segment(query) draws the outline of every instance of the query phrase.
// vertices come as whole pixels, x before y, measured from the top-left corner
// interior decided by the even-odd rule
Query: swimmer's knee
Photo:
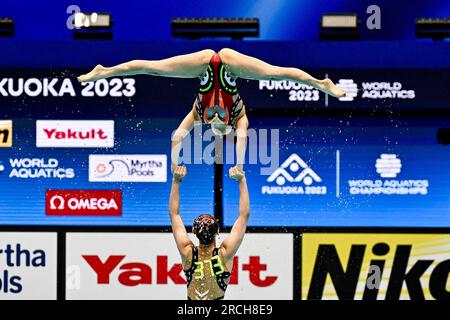
[[[235,50],[228,48],[223,48],[218,52],[221,59],[223,63],[227,63],[235,56],[237,52]]]
[[[215,53],[215,51],[211,49],[205,49],[201,51],[200,52],[201,58],[203,63],[209,63],[212,57]]]

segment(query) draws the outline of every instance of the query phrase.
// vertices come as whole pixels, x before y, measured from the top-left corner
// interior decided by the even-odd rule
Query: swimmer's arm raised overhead
[[[255,80],[288,80],[309,85],[335,97],[341,97],[345,96],[345,92],[334,84],[329,78],[320,80],[313,77],[309,74],[297,68],[287,67],[282,67],[271,65],[263,61],[253,57],[245,55],[231,49],[227,48],[220,50],[219,54],[223,63],[227,66],[227,70],[236,77]]]
[[[250,202],[248,189],[246,180],[245,175],[243,171],[237,167],[232,167],[229,171],[230,178],[238,182],[239,190],[239,202],[238,217],[234,224],[230,233],[223,241],[220,248],[222,256],[224,257],[225,261],[229,261],[233,258],[240,246],[242,242],[245,235],[248,221],[250,213]]]
[[[176,56],[160,60],[134,60],[110,67],[104,67],[101,65],[97,65],[93,70],[88,73],[78,77],[78,81],[83,82],[98,81],[96,80],[112,77],[121,76],[140,75],[140,74],[149,75],[182,78],[196,78],[201,76],[205,71],[214,52],[215,51],[208,49],[189,54]]]
[[[172,136],[171,151],[171,172],[173,173],[179,162],[179,158],[182,146],[182,143],[185,136],[188,135],[194,126],[195,118],[194,112],[192,109],[185,117],[177,129]]]
[[[179,192],[180,183],[186,174],[186,166],[179,166],[174,169],[171,190],[169,200],[169,211],[171,222],[172,230],[176,243],[178,249],[182,257],[187,257],[193,245],[192,241],[189,238],[184,224],[180,215],[179,208],[180,199]]]

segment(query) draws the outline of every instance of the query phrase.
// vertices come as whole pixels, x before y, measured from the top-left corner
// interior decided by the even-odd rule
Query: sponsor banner
[[[36,147],[78,148],[110,148],[114,146],[114,121],[110,120],[36,120]]]
[[[408,100],[415,99],[416,95],[415,90],[411,90],[405,86],[405,83],[396,81],[392,82],[368,81],[364,81],[359,83],[355,83],[354,79],[339,79],[336,84],[337,86],[342,88],[348,94],[344,97],[338,99],[341,101],[352,101],[358,96],[358,92],[361,91],[360,96],[363,99],[387,99],[391,100],[395,99]]]
[[[403,176],[403,180],[396,177],[401,173],[402,163],[398,155],[394,154],[381,154],[378,159],[374,160],[373,170],[379,175],[379,179],[369,179],[368,176],[361,179],[348,179],[348,193],[352,195],[428,195],[429,179],[418,179],[408,176]],[[261,194],[266,195],[327,195],[327,187],[323,182],[322,178],[296,153],[292,153],[282,164],[267,177],[266,182],[261,188]],[[337,184],[342,170],[340,164],[340,151],[336,150],[334,153],[336,164],[336,176],[330,181],[332,186],[338,188]],[[336,189],[337,197],[341,196],[340,191]]]
[[[42,71],[39,78],[33,77],[8,77],[0,78],[0,96],[3,98],[31,97],[48,98],[67,98],[80,96],[89,98],[96,97],[112,97],[116,98],[123,97],[132,97],[136,94],[135,79],[131,78],[118,78],[102,79],[95,82],[83,83],[79,84],[73,77],[51,77],[41,78],[46,71]],[[66,72],[60,72],[63,74]]]
[[[0,232],[0,300],[56,300],[57,294],[57,233],[11,232]]]
[[[59,160],[55,158],[9,158],[8,161],[0,161],[0,176],[5,173],[9,178],[22,179],[71,179],[75,177],[75,172],[73,168],[69,168],[61,165]],[[8,171],[5,165],[9,164]]]
[[[409,89],[406,81],[402,82],[398,81],[388,82],[390,81],[365,81],[355,82],[355,79],[338,79],[336,85],[341,88],[347,93],[345,97],[339,98],[339,101],[349,102],[359,98],[358,100],[375,100],[379,99],[398,100],[412,100],[416,98],[416,94],[415,90]],[[283,91],[287,92],[287,101],[293,102],[297,101],[312,102],[318,101],[325,95],[318,90],[310,86],[305,85],[286,80],[259,80],[259,90],[273,92]]]
[[[66,296],[67,300],[92,299],[125,299],[160,300],[165,299],[185,300],[187,295],[186,283],[178,251],[172,233],[68,233],[66,240]],[[247,234],[233,262],[233,269],[225,299],[247,300],[270,299],[293,299],[293,234]],[[221,234],[218,242],[219,244],[228,234]],[[190,235],[196,244],[194,236]]]
[[[13,134],[12,127],[13,127],[12,120],[0,120],[0,147],[8,147],[6,148],[12,147]]]
[[[158,155],[89,155],[89,181],[94,182],[167,182],[167,155],[163,154]]]
[[[140,116],[154,117],[182,116],[186,101],[192,101],[192,94],[198,91],[199,82],[179,79],[155,77],[123,78],[110,78],[82,84],[78,83],[75,77],[55,77],[55,74],[63,75],[69,73],[73,75],[85,73],[86,69],[32,69],[11,69],[0,77],[0,107],[4,115],[9,118],[18,113],[40,117],[44,109],[57,113],[63,100],[65,109],[70,110],[75,108],[90,117],[114,113],[116,118],[129,118],[130,107]],[[346,97],[339,99],[333,98],[310,86],[285,80],[238,81],[239,92],[247,104],[263,108],[346,108],[353,108],[369,110],[414,110],[447,109],[450,95],[446,85],[450,81],[448,69],[398,68],[391,69],[381,68],[368,68],[322,69],[314,68],[307,71],[317,78],[330,78],[347,92]],[[42,104],[37,108],[18,108],[18,104],[31,105]],[[156,102],[158,108],[146,108],[148,101]],[[292,65],[299,64],[293,60]],[[148,90],[155,87],[158,90]],[[128,108],[121,108],[125,104]]]
[[[114,145],[121,149],[66,148],[37,148],[34,144],[36,119],[43,119],[39,116],[33,120],[27,116],[13,121],[14,128],[14,148],[0,148],[0,225],[83,225],[87,226],[98,225],[118,225],[163,226],[169,223],[167,212],[167,202],[171,188],[165,184],[170,182],[170,157],[168,140],[178,124],[179,119],[175,118],[145,120],[145,119],[114,118]],[[50,218],[46,213],[45,198],[46,190],[125,190],[123,183],[127,185],[126,190],[131,192],[123,193],[123,208],[121,217],[114,216],[98,218],[82,215],[78,216],[54,216]],[[212,212],[214,204],[211,197],[214,181],[213,177],[214,166],[193,163],[189,168],[189,181],[195,184],[195,188],[189,186],[183,189],[183,218],[191,222],[201,212]],[[98,183],[89,181],[89,155],[101,154],[105,156],[107,152],[112,156],[116,153],[126,156],[137,154],[137,158],[131,157],[126,164],[130,166],[130,177],[122,171],[120,162],[110,177],[133,181],[155,181],[155,183],[102,182],[99,178]],[[167,160],[159,156],[167,153]],[[100,116],[88,117],[95,120]],[[49,118],[59,118],[55,115]]]
[[[383,300],[413,300],[434,299],[441,300],[450,298],[449,287],[450,257],[450,235],[446,234],[363,234],[305,233],[302,237],[302,299]]]
[[[428,179],[418,179],[403,175],[403,179],[396,179],[401,172],[402,168],[402,162],[398,155],[394,154],[381,154],[379,158],[376,160],[374,168],[375,168],[381,179],[369,179],[365,177],[362,179],[354,179],[348,180],[349,193],[352,195],[399,195],[403,196],[408,195],[427,195],[429,186],[430,184]]]
[[[46,214],[50,216],[120,216],[122,213],[122,191],[118,190],[46,190]]]
[[[279,153],[273,157],[274,151],[258,164],[246,163],[245,169],[252,201],[253,214],[251,220],[252,226],[319,226],[428,227],[445,227],[450,225],[450,217],[448,213],[450,188],[450,171],[447,163],[450,155],[450,150],[436,141],[436,132],[440,127],[428,124],[422,126],[406,125],[396,128],[388,128],[362,124],[359,128],[355,125],[347,128],[332,128],[308,127],[307,120],[272,119],[271,126],[280,128]],[[228,167],[224,169],[223,193],[224,201],[224,212],[237,212],[239,194],[234,182],[226,175]],[[224,224],[229,226],[234,223],[233,215],[224,215]],[[421,142],[412,144],[411,140]],[[369,121],[387,121],[370,119]]]
[[[251,104],[256,105],[260,108],[276,108],[281,107],[285,108],[302,107],[306,103],[309,107],[324,108],[356,108],[385,110],[424,109],[444,109],[448,107],[449,94],[445,89],[444,81],[434,86],[429,86],[433,79],[448,79],[448,71],[442,70],[406,69],[401,70],[381,69],[347,69],[343,72],[339,70],[314,70],[315,77],[322,78],[329,77],[346,92],[346,96],[338,99],[329,96],[310,86],[286,80],[264,80],[245,82],[239,82],[239,90],[244,99],[251,99]]]
[[[322,182],[322,178],[297,154],[293,152],[267,179],[267,184],[261,187],[261,194],[295,194],[318,195],[326,195],[327,191],[327,187]]]

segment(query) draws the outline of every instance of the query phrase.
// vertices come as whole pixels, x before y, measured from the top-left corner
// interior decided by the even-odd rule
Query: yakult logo
[[[46,211],[47,215],[80,215],[113,216],[119,216],[122,212],[122,192],[118,190],[108,191],[110,190],[91,190],[87,191],[63,190],[48,190],[46,193]]]
[[[114,121],[98,121],[72,120],[68,121],[38,120],[36,123],[36,147],[87,147],[92,148],[101,147],[108,148],[114,146]]]
[[[112,255],[103,259],[96,255],[82,255],[83,258],[92,270],[96,274],[97,284],[110,284],[113,282],[117,282],[124,286],[132,286],[156,284],[168,284],[169,282],[180,285],[185,285],[186,281],[182,275],[182,263],[177,263],[170,265],[168,262],[168,256],[164,255],[157,256],[156,261],[156,265],[152,266],[145,262],[129,261],[125,255]],[[279,276],[269,275],[263,275],[267,269],[267,264],[262,262],[260,256],[250,256],[248,262],[244,262],[240,266],[239,257],[234,257],[233,265],[229,285],[235,285],[239,284],[239,273],[248,272],[248,276],[251,283],[257,287],[268,287],[274,284],[277,280]]]
[[[182,268],[181,260],[172,233],[92,233],[68,233],[66,237],[66,296],[67,300],[80,299],[105,299],[109,300],[120,299],[154,299],[159,300],[186,299],[186,281]],[[239,250],[239,255],[235,256],[230,266],[231,276],[226,295],[227,299],[243,300],[252,299],[293,299],[293,234],[252,234],[247,234]],[[218,237],[217,247],[226,238],[228,234],[222,234]],[[194,234],[189,234],[190,239],[196,243]]]

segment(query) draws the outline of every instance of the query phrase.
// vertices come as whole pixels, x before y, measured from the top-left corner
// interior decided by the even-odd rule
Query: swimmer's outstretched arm
[[[246,180],[244,172],[238,168],[234,167],[229,169],[229,177],[238,182],[240,196],[239,197],[239,202],[238,217],[234,224],[230,233],[223,241],[220,248],[222,256],[224,257],[225,261],[229,261],[233,258],[240,246],[246,233],[246,229],[250,213],[250,202],[248,189]]]
[[[192,109],[186,116],[172,136],[171,153],[171,172],[173,173],[175,169],[179,163],[179,157],[181,150],[183,138],[192,130],[195,120],[194,112]]]
[[[245,115],[236,121],[236,138],[237,136],[236,143],[236,166],[241,170],[243,170],[243,166],[245,158],[245,155],[247,147],[247,131],[249,124],[248,119],[246,115]]]
[[[184,224],[180,215],[179,208],[180,199],[179,192],[180,183],[186,174],[186,166],[179,166],[174,170],[170,195],[169,200],[169,211],[171,222],[172,230],[176,243],[178,249],[183,259],[188,256],[189,253],[193,244],[189,238]]]
[[[81,82],[88,82],[106,78],[119,76],[140,75],[140,74],[149,75],[170,77],[183,78],[196,78],[201,76],[205,71],[214,52],[213,50],[204,50],[189,54],[176,56],[161,60],[134,60],[111,67],[103,67],[102,65],[98,65],[89,73],[79,76],[78,79]]]
[[[246,79],[261,80],[288,80],[309,85],[335,97],[341,97],[345,96],[345,92],[340,88],[339,88],[329,79],[320,80],[313,77],[309,74],[297,68],[274,66],[256,58],[242,54],[234,50],[226,48],[219,51],[222,62],[227,66],[227,70],[234,76]]]

